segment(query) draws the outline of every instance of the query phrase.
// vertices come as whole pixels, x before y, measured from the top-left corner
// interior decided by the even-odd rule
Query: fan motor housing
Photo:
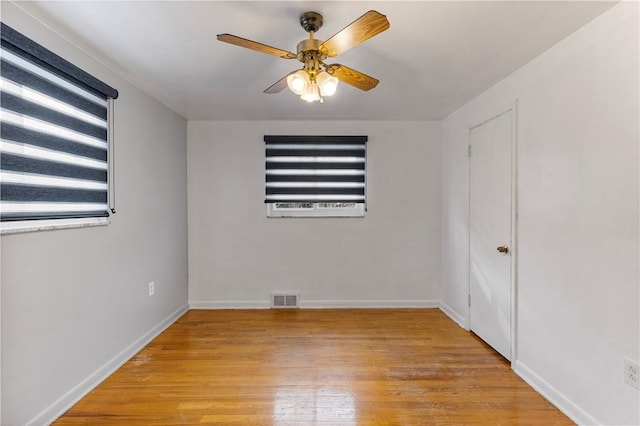
[[[320,46],[323,42],[322,40],[314,39],[306,39],[297,44],[297,53],[299,54],[308,51],[318,51],[320,50]]]

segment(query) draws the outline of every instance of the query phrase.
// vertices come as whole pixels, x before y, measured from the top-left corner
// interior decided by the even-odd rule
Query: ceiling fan
[[[290,73],[268,88],[263,92],[269,94],[278,93],[288,86],[295,93],[308,102],[323,101],[323,97],[333,95],[336,91],[338,80],[362,90],[367,91],[376,87],[380,81],[363,73],[340,64],[327,64],[323,61],[328,58],[332,58],[354,47],[388,29],[390,25],[386,17],[375,10],[370,10],[334,35],[325,41],[320,40],[315,38],[315,34],[323,24],[323,16],[316,12],[305,12],[300,18],[300,24],[309,34],[309,39],[302,40],[297,46],[297,53],[284,50],[226,33],[217,35],[217,40],[287,59],[297,59],[303,64],[302,68]]]

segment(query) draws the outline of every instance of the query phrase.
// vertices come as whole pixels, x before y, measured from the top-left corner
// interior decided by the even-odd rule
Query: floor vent
[[[281,309],[284,308],[299,308],[299,293],[275,293],[275,292],[271,294],[271,308]]]

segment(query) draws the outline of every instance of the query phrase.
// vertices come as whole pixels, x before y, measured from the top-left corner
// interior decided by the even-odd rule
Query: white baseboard
[[[209,309],[213,310],[218,309],[267,309],[271,308],[270,301],[265,301],[189,301],[189,305],[190,309]]]
[[[437,308],[441,303],[437,300],[428,300],[423,300],[302,300],[300,303],[300,308],[312,309],[333,308]],[[190,301],[189,305],[191,309],[271,309],[270,301]]]
[[[299,303],[301,308],[320,309],[327,308],[413,308],[436,308],[440,305],[438,300],[419,299],[415,300],[303,300]]]
[[[604,423],[597,420],[566,397],[559,391],[530,369],[521,362],[516,360],[513,369],[518,375],[534,389],[548,400],[573,421],[580,425],[600,425]]]
[[[439,306],[440,310],[444,313],[451,319],[459,325],[462,329],[468,330],[468,326],[465,319],[448,305],[441,301]]]
[[[160,322],[150,330],[135,341],[95,371],[89,376],[27,423],[27,425],[37,425],[50,424],[107,378],[162,332],[172,324],[188,310],[188,305],[183,305]]]

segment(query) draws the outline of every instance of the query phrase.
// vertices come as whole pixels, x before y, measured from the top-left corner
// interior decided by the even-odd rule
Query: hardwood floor
[[[63,415],[55,425],[162,425],[201,424],[374,425],[383,424],[406,425],[499,424],[544,425],[573,423],[511,371],[508,363],[478,338],[460,328],[437,309],[360,309],[354,310],[194,310],[188,312],[98,387]]]

